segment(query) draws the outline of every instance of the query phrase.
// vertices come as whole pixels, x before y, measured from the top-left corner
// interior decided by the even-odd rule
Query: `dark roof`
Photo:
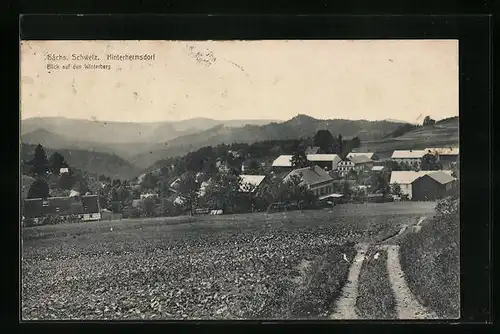
[[[39,216],[43,215],[44,209],[43,204],[43,200],[41,199],[26,199],[25,201],[24,199],[23,211],[23,215],[27,218],[39,217]]]
[[[441,171],[437,171],[426,175],[430,177],[441,184],[446,184],[451,182],[455,180],[456,179],[452,176],[446,173]]]
[[[294,170],[287,175],[285,179],[293,175],[300,176],[305,183],[309,185],[312,185],[327,181],[334,180],[331,176],[319,166],[314,166],[313,168],[307,167]]]
[[[45,201],[41,199],[25,199],[23,211],[25,217],[29,218],[40,217],[46,215],[67,215],[76,214],[95,213],[99,212],[98,201],[98,196],[94,195],[89,196],[73,197],[50,197]]]

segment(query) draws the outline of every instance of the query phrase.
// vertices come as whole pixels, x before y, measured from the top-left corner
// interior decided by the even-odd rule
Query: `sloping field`
[[[446,147],[450,146],[455,147],[459,144],[459,135],[458,122],[453,122],[449,121],[431,126],[419,128],[409,132],[399,137],[370,141],[366,141],[362,142],[359,151],[374,151],[382,159],[391,155],[393,150],[408,149],[424,149],[428,147],[438,147],[442,146]]]
[[[22,276],[22,316],[24,320],[35,319],[160,319],[319,318],[326,317],[332,309],[347,278],[348,271],[355,254],[354,243],[381,240],[399,230],[402,225],[432,211],[435,203],[387,203],[337,206],[331,210],[282,213],[170,218],[141,221],[133,220],[24,228],[23,233]]]

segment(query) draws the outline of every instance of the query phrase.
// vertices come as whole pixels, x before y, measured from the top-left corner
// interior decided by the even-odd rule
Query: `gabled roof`
[[[341,160],[339,155],[335,154],[308,154],[307,156],[307,160],[314,162],[332,162],[337,160]]]
[[[170,187],[175,187],[181,180],[178,176],[175,180],[170,183]]]
[[[443,156],[450,155],[459,155],[459,148],[457,147],[442,147],[438,148],[426,148],[425,151],[440,155],[445,155]]]
[[[355,164],[368,163],[373,161],[367,156],[363,155],[354,155],[356,156],[352,156],[349,158],[347,158]]]
[[[413,183],[416,179],[427,174],[432,171],[392,171],[391,174],[390,182],[391,184],[395,183],[402,184],[409,184]]]
[[[328,173],[318,166],[315,166],[311,168],[310,167],[302,168],[291,171],[283,180],[285,182],[293,175],[300,176],[305,184],[309,185],[309,186],[327,181],[334,180]]]
[[[375,153],[373,152],[352,152],[348,154],[347,153],[347,158],[350,158],[354,156],[366,156],[370,159],[372,159]]]
[[[421,158],[425,155],[427,151],[423,150],[395,150],[392,155],[391,158],[395,159],[414,158]]]
[[[391,174],[390,182],[391,184],[395,183],[402,184],[411,184],[417,179],[425,175],[427,175],[433,173],[441,173],[446,174],[451,176],[452,171],[397,171],[392,171]]]
[[[291,161],[293,156],[291,155],[281,155],[273,161],[272,166],[275,167],[291,167],[292,165],[292,161]]]
[[[430,177],[441,184],[446,184],[456,180],[456,178],[455,178],[449,174],[442,171],[435,171],[437,172],[428,173],[430,174],[426,175]]]
[[[248,187],[247,189],[246,185],[251,185],[251,186],[256,188],[257,187],[262,183],[266,176],[264,175],[240,175],[241,181],[240,190],[244,192],[248,192]]]

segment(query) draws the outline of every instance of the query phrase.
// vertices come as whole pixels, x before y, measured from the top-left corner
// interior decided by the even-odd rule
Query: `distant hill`
[[[113,154],[75,149],[59,149],[55,150],[50,148],[44,147],[48,158],[56,151],[63,155],[68,164],[73,167],[84,171],[98,175],[102,174],[113,178],[130,179],[136,176],[139,171],[134,165],[118,156]],[[21,156],[21,161],[28,161],[32,159],[34,150],[36,145],[22,143],[20,152]]]
[[[208,145],[213,146],[223,143],[227,144],[236,143],[250,143],[267,140],[274,140],[293,139],[312,136],[320,129],[327,129],[335,136],[339,134],[346,138],[358,136],[362,140],[381,138],[396,129],[403,124],[384,121],[346,120],[339,119],[321,120],[305,115],[299,115],[289,120],[281,123],[275,122],[261,126],[253,125],[248,125],[238,128],[219,125],[204,131],[193,134],[181,136],[167,142],[167,145],[153,147],[148,151],[131,158],[139,167],[146,167],[151,165],[156,161],[166,157],[181,155]]]
[[[83,150],[94,152],[100,152],[104,153],[115,154],[125,159],[127,159],[139,153],[146,151],[151,147],[152,143],[105,143],[69,138],[63,135],[55,134],[43,128],[39,128],[33,131],[25,133],[21,135],[21,143],[37,145],[40,144],[46,148],[58,150],[62,149]]]
[[[453,117],[447,118],[437,121],[435,124],[435,125],[448,127],[449,128],[458,128],[459,124],[459,117],[457,116]]]
[[[71,119],[60,117],[38,117],[21,120],[21,133],[25,134],[39,129],[43,129],[71,140],[110,144],[149,143],[161,143],[179,136],[206,130],[214,126],[222,124],[228,126],[243,126],[247,124],[262,125],[271,122],[270,120],[230,120],[226,121],[204,118],[200,118],[171,122],[140,123],[124,122],[113,122],[93,120],[75,119]]]

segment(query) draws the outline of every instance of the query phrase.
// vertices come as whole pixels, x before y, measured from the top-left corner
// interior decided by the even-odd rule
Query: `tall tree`
[[[50,168],[53,174],[59,174],[61,168],[66,167],[67,167],[67,163],[65,162],[65,158],[59,152],[55,152],[50,156],[49,160]]]
[[[31,185],[28,191],[28,192],[27,198],[45,198],[49,197],[49,187],[47,183],[47,182],[40,178],[37,178]]]
[[[394,183],[390,185],[391,190],[390,188],[392,194],[397,196],[401,196],[402,195],[402,191],[401,187],[398,183]]]
[[[74,185],[75,181],[73,175],[72,175],[68,173],[62,173],[64,174],[60,175],[58,183],[59,188],[66,190],[71,190],[71,189]]]
[[[313,139],[313,141],[314,145],[320,147],[321,150],[325,153],[330,153],[334,144],[334,138],[330,132],[329,130],[318,130],[315,135]]]
[[[205,197],[210,205],[214,207],[221,208],[226,212],[229,211],[235,207],[240,196],[240,192],[241,178],[230,173],[221,172],[213,176],[212,180],[205,190]]]
[[[428,153],[423,156],[421,160],[421,164],[420,168],[423,170],[440,170],[443,168],[438,160],[436,155],[429,153]]]
[[[46,153],[42,145],[38,144],[35,149],[34,155],[33,159],[29,162],[32,168],[32,173],[36,176],[45,176],[46,174],[50,169],[50,165],[46,155]]]
[[[300,150],[302,151],[296,151],[293,155],[291,161],[292,167],[297,168],[302,168],[307,167],[311,165],[307,158],[307,156],[304,151]]]
[[[345,182],[344,180],[342,192],[345,197],[347,198],[351,196],[352,192],[352,191],[351,187],[348,181],[346,180]]]
[[[361,144],[361,140],[357,136],[355,137],[351,140],[351,144],[350,147],[353,148],[359,148]]]
[[[435,120],[430,117],[431,116],[427,116],[424,118],[423,125],[423,126],[430,125],[431,125],[435,124]]]
[[[143,213],[144,213],[146,217],[151,217],[155,216],[155,201],[151,198],[146,198],[142,201],[142,205]]]
[[[192,172],[188,172],[183,174],[180,180],[179,187],[179,193],[191,215],[193,215],[193,211],[198,199],[198,193],[200,184],[196,182],[196,174]]]

